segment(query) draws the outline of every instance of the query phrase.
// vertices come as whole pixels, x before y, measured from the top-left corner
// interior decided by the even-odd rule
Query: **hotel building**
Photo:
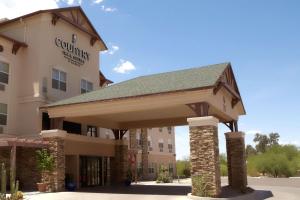
[[[172,175],[176,175],[175,156],[175,135],[173,126],[156,128],[147,127],[146,139],[140,128],[133,131],[125,130],[120,131],[108,129],[110,124],[106,127],[106,119],[99,119],[103,126],[99,126],[93,121],[83,120],[79,123],[65,119],[51,119],[42,106],[61,100],[100,89],[112,83],[99,70],[100,52],[107,50],[107,47],[83,11],[80,7],[65,8],[39,11],[10,20],[2,19],[0,23],[0,141],[14,141],[17,149],[17,177],[20,181],[20,185],[25,189],[32,189],[39,180],[38,172],[34,169],[35,163],[35,151],[37,147],[34,141],[40,137],[41,132],[60,127],[59,135],[65,138],[62,143],[63,153],[59,149],[59,145],[55,151],[57,155],[62,156],[62,163],[54,163],[58,165],[63,165],[64,172],[55,177],[61,185],[55,186],[59,191],[63,186],[66,178],[71,179],[76,182],[78,187],[113,184],[119,177],[115,177],[116,159],[116,148],[117,138],[123,138],[128,147],[128,151],[134,154],[134,159],[127,157],[137,170],[140,179],[155,179],[158,172],[159,166],[163,165],[168,168]],[[0,147],[0,160],[9,163],[9,148]],[[133,152],[131,147],[135,148]],[[147,148],[146,152],[143,147]]]

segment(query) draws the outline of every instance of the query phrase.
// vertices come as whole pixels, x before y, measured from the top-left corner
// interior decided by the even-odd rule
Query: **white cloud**
[[[109,50],[103,51],[102,54],[106,54],[113,55],[120,49],[119,46],[110,44],[110,46]]]
[[[93,3],[98,4],[102,3],[104,1],[102,0],[94,0]]]
[[[58,8],[58,0],[9,0],[1,0],[0,3],[0,18],[7,18],[11,19],[20,16],[33,12],[40,10],[47,9]]]
[[[115,72],[124,74],[136,69],[132,62],[123,60],[120,60],[120,64],[119,64],[114,68],[113,69]]]
[[[108,7],[107,7],[103,5],[102,4],[101,9],[105,12],[114,12],[118,10],[116,8]]]

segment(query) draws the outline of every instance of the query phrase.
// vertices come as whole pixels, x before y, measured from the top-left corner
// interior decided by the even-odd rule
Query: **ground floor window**
[[[173,163],[169,163],[169,174],[173,174]]]
[[[155,163],[150,163],[149,166],[148,170],[149,174],[154,174],[155,172]]]

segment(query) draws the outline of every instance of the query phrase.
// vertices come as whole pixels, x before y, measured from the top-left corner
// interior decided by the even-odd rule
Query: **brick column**
[[[246,190],[247,184],[247,172],[246,161],[245,146],[244,133],[240,132],[227,132],[229,133],[225,133],[226,139],[227,156],[228,170],[228,180],[229,184],[232,188],[240,190],[243,192]]]
[[[206,188],[207,193],[206,196],[211,197],[218,197],[221,191],[220,168],[219,158],[218,135],[218,124],[219,120],[217,118],[210,116],[205,117],[187,118],[189,124],[190,130],[190,153],[191,169],[191,173],[192,179],[199,175],[207,185]],[[192,182],[192,194],[197,196],[197,183]]]
[[[50,153],[54,158],[54,168],[51,179],[51,189],[56,192],[65,190],[65,160],[64,143],[64,139],[59,137],[51,137],[47,138],[44,138],[44,140],[49,141],[49,149]]]
[[[127,176],[128,166],[128,145],[124,144],[124,140],[116,140],[115,147],[115,152],[114,171],[114,175],[116,183],[123,183]]]
[[[50,176],[51,182],[51,190],[54,191],[63,191],[65,188],[65,148],[64,150],[65,142],[65,138],[67,134],[67,132],[62,130],[45,130],[40,133],[44,141],[49,141],[49,145],[48,148],[51,154],[54,158],[54,168],[51,178]]]
[[[144,129],[141,129],[141,133],[142,149],[142,153],[141,157],[142,161],[142,174],[143,180],[149,179],[148,178],[148,133],[146,128],[142,128]]]

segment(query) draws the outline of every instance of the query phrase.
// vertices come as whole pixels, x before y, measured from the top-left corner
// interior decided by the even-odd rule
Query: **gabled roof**
[[[221,64],[211,65],[203,67],[200,67],[182,70],[163,73],[144,76],[139,77],[105,87],[98,90],[63,100],[48,105],[45,107],[52,107],[65,105],[91,102],[98,101],[113,100],[123,98],[129,98],[148,95],[158,94],[182,91],[195,90],[213,88],[217,85],[223,74],[226,69],[231,67],[229,63],[223,63]]]
[[[106,45],[92,24],[80,6],[73,6],[75,7],[70,7],[53,9],[41,10],[24,15],[13,19],[7,20],[0,22],[0,27],[20,20],[21,19],[27,18],[36,15],[43,13],[51,13],[59,18],[61,18],[67,21],[71,24],[75,26],[85,32],[91,35],[100,41],[103,46],[103,50],[107,50],[107,46]],[[70,16],[66,16],[64,12],[70,11]],[[85,21],[79,19],[78,17],[79,15],[83,17]],[[86,22],[88,26],[90,28],[87,28],[87,26],[83,26],[83,22]],[[72,11],[76,11],[76,15],[75,12],[73,15]]]
[[[105,77],[103,73],[99,70],[99,80],[100,80],[99,82],[100,86],[103,86],[105,83],[110,84],[114,82],[110,80]]]

